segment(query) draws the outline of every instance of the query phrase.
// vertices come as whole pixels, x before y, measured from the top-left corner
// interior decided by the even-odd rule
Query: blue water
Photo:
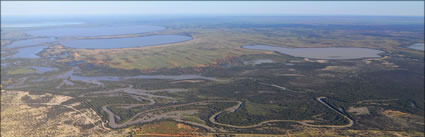
[[[103,83],[99,81],[118,81],[132,79],[163,79],[176,80],[195,79],[215,80],[215,78],[201,76],[199,75],[147,75],[129,76],[125,77],[111,76],[83,76],[75,75],[71,74],[69,78],[73,81],[79,81],[83,82],[88,83],[99,85],[103,85]],[[65,79],[68,78],[67,76]]]
[[[152,36],[136,37],[126,38],[122,38],[100,39],[88,39],[74,40],[62,41],[60,42],[63,46],[73,48],[77,48],[98,49],[104,49],[123,48],[140,47],[156,45],[157,45],[180,42],[181,42],[193,39],[192,38],[188,36],[174,35],[156,35]]]
[[[158,45],[172,43],[185,41],[193,39],[188,36],[172,35],[156,35],[154,36],[137,37],[127,38],[102,39],[93,39],[77,40],[61,41],[60,43],[66,47],[77,48],[100,49],[126,48],[134,47],[138,47]],[[34,47],[19,48],[17,53],[11,56],[1,58],[3,59],[12,58],[27,58],[31,59],[40,58],[36,54],[40,52],[48,46],[36,46]],[[13,45],[18,47],[22,47],[22,45],[26,45],[28,41],[23,44]]]
[[[424,51],[424,48],[425,44],[423,43],[417,43],[413,44],[407,47],[409,48],[417,50],[421,50]]]
[[[34,30],[26,32],[27,34],[35,36],[49,36],[56,37],[75,36],[83,37],[86,36],[106,36],[113,35],[134,34],[158,31],[166,28],[163,27],[155,26],[135,25],[131,25],[129,26],[109,26],[87,27],[76,27],[58,28],[42,29],[38,30]]]
[[[7,44],[7,48],[15,48],[22,47],[26,46],[37,45],[49,42],[53,42],[56,40],[53,38],[33,38],[35,39],[30,39],[17,41],[12,43],[8,45]]]
[[[83,82],[88,83],[99,85],[103,85],[103,83],[99,81],[118,81],[132,79],[165,79],[176,80],[195,79],[200,79],[211,80],[215,80],[215,78],[201,76],[199,75],[147,75],[129,76],[125,77],[111,76],[85,76],[73,75],[71,72],[70,77],[70,79],[73,81],[79,81]],[[69,77],[64,77],[67,78]]]
[[[274,61],[270,59],[258,59],[254,60],[251,60],[242,62],[245,64],[248,64],[257,65],[265,63],[274,63]]]
[[[8,58],[28,58],[30,59],[39,58],[38,54],[37,56],[36,54],[40,52],[45,48],[48,46],[36,46],[36,47],[20,48],[17,53],[12,56],[8,56]]]
[[[22,23],[6,24],[2,25],[1,27],[7,28],[11,27],[9,28],[13,28],[30,27],[41,27],[56,26],[71,25],[84,24],[81,22],[35,22],[33,23]]]
[[[36,69],[38,73],[43,73],[53,71],[58,70],[58,68],[46,67],[32,66],[31,68],[35,69],[35,71]]]
[[[8,63],[1,63],[1,68],[4,68],[8,66]]]
[[[65,79],[69,79],[73,81],[78,81],[99,85],[103,85],[103,83],[99,81],[119,81],[133,79],[163,79],[176,80],[195,79],[216,80],[216,78],[211,77],[207,77],[199,75],[146,75],[126,76],[84,76],[76,75],[77,72],[78,74],[79,68],[77,67],[73,67],[73,69],[62,74],[51,77],[47,79],[43,79],[33,80],[35,82],[50,80]]]
[[[339,48],[288,48],[271,46],[261,45],[253,45],[251,46],[243,46],[242,48],[257,50],[271,51],[275,51],[284,54],[290,55],[296,57],[300,57],[318,59],[354,59],[363,58],[376,57],[380,57],[379,53],[383,53],[383,51],[365,48],[348,48],[343,47]]]

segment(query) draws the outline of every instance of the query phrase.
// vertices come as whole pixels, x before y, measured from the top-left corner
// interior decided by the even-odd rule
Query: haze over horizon
[[[156,2],[150,1],[124,1],[120,2],[114,1],[91,1],[87,2],[79,1],[36,1],[32,2],[26,1],[1,1],[1,16],[34,16],[61,15],[65,16],[70,15],[120,15],[124,14],[137,15],[318,15],[341,16],[353,15],[358,16],[424,16],[424,1],[406,1],[408,2],[394,1],[377,2],[371,1],[349,1],[345,2],[325,1],[308,2],[304,1],[299,2],[289,1],[268,1],[262,2],[254,1],[236,2],[232,1],[228,2],[222,1],[217,2],[207,1],[175,1],[171,2],[161,1]]]

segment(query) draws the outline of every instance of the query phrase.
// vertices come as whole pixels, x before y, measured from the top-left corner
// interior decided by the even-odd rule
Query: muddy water
[[[245,61],[242,63],[247,64],[257,65],[265,63],[274,63],[274,61],[270,59],[257,59],[255,60]]]
[[[79,70],[79,67],[75,67],[71,70],[63,73],[46,79],[47,80],[66,79],[70,78],[71,81],[79,81],[87,83],[94,84],[99,86],[103,86],[103,83],[99,81],[119,81],[131,79],[157,79],[176,80],[197,79],[212,80],[216,80],[216,78],[211,77],[207,77],[199,75],[192,74],[184,75],[147,75],[127,76],[121,76],[123,77],[117,76],[83,76],[77,75]],[[45,79],[38,79],[40,80],[35,80],[38,81],[45,81]]]
[[[417,50],[421,50],[424,51],[424,48],[425,44],[423,43],[416,43],[414,44],[413,44],[409,46],[408,47],[408,48]]]
[[[44,73],[52,71],[54,71],[58,70],[58,68],[46,67],[32,66],[31,68],[35,69],[35,71],[36,69],[38,73]]]
[[[44,29],[28,31],[27,34],[35,36],[41,36],[62,37],[69,37],[76,36],[80,37],[91,36],[102,36],[113,35],[134,34],[152,32],[162,30],[166,28],[157,26],[137,25],[129,25],[123,26],[112,25],[108,26],[86,27],[67,27]]]

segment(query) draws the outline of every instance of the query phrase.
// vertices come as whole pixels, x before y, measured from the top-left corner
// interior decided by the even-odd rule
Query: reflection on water
[[[17,53],[12,56],[8,56],[7,58],[31,58],[29,59],[39,58],[39,56],[37,54],[43,50],[45,48],[47,48],[47,46],[37,46],[35,47],[30,47],[24,48],[20,48]]]
[[[1,63],[1,68],[4,68],[8,66],[8,63]]]
[[[88,36],[98,36],[113,35],[134,34],[142,33],[151,32],[157,31],[165,29],[164,27],[154,26],[137,25],[132,25],[130,26],[108,26],[88,27],[84,28],[82,27],[78,27],[58,28],[42,29],[38,30],[34,30],[26,32],[28,34],[36,36],[49,36],[56,37],[73,36],[77,36],[81,37]]]
[[[206,77],[198,75],[147,75],[129,76],[124,77],[112,76],[81,76],[72,74],[71,76],[70,74],[71,80],[80,81],[118,81],[132,79],[162,79],[177,80],[194,79],[198,79],[215,80],[214,78]]]
[[[251,64],[256,65],[266,63],[273,63],[274,61],[270,59],[257,59],[255,60],[245,61],[242,63],[247,64]]]
[[[365,48],[290,48],[278,47],[262,45],[254,45],[250,46],[243,46],[242,48],[258,50],[273,51],[275,51],[284,54],[290,55],[296,57],[301,57],[317,59],[355,59],[359,58],[376,57],[381,57],[377,54],[383,53],[383,51]]]
[[[59,69],[58,68],[46,67],[32,66],[31,68],[35,69],[35,71],[36,69],[38,73],[43,73],[51,71],[55,71]]]
[[[413,44],[407,47],[409,48],[417,50],[421,50],[424,51],[424,48],[425,44],[423,43],[417,43]]]
[[[157,79],[176,80],[197,79],[212,80],[216,80],[215,78],[198,75],[191,74],[185,75],[147,75],[127,76],[121,76],[123,77],[117,76],[81,76],[76,74],[81,70],[77,67],[73,67],[73,69],[64,73],[45,79],[43,78],[37,80],[33,80],[33,82],[48,81],[60,79],[65,79],[63,80],[69,79],[72,81],[77,81],[93,84],[101,86],[104,84],[99,81],[119,81],[133,79]]]
[[[1,27],[6,27],[4,28],[11,27],[39,27],[56,26],[71,25],[84,24],[81,22],[38,22],[36,23],[26,23],[10,24],[2,24]]]

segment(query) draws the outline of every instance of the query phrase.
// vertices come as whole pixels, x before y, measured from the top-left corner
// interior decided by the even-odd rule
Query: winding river
[[[242,105],[242,102],[238,101],[236,101],[237,103],[236,105],[227,109],[216,113],[212,115],[209,119],[209,121],[215,124],[228,127],[237,128],[253,128],[258,127],[267,123],[276,122],[294,122],[305,126],[314,127],[318,127],[337,128],[342,128],[351,127],[353,124],[354,123],[352,119],[345,114],[336,109],[331,106],[326,102],[323,99],[327,98],[325,97],[318,97],[315,99],[330,109],[336,112],[342,116],[346,119],[347,119],[349,123],[344,125],[319,125],[311,124],[309,123],[314,121],[306,121],[286,120],[269,120],[261,122],[257,124],[245,126],[241,126],[228,124],[220,123],[216,121],[217,116],[225,112],[229,112],[229,113],[233,112]]]

